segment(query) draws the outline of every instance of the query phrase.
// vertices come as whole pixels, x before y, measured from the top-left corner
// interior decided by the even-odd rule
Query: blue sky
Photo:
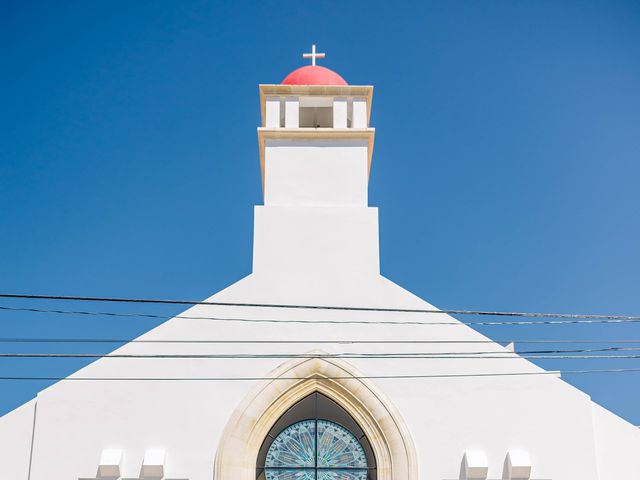
[[[320,63],[339,72],[349,83],[375,85],[372,123],[377,129],[369,201],[380,208],[382,274],[442,308],[640,314],[640,87],[640,3],[631,1],[305,2],[207,2],[203,1],[69,2],[3,2],[0,8],[0,49],[3,68],[0,84],[0,292],[202,299],[251,272],[252,206],[262,201],[255,129],[259,122],[258,83],[278,83],[288,72],[305,63],[299,56],[315,42],[328,58]],[[2,337],[96,337],[131,338],[154,326],[158,321],[0,312]],[[640,374],[598,374],[565,377],[601,404],[640,425]],[[640,339],[640,325],[486,327],[482,331],[497,339]],[[76,360],[0,359],[0,375],[65,376],[84,363]],[[34,396],[48,382],[0,382],[0,415]],[[640,359],[548,361],[540,364],[552,369],[640,368]],[[107,345],[0,345],[2,352],[48,351],[107,352]],[[57,302],[1,301],[0,306],[103,309],[108,306],[64,304]],[[174,314],[181,308],[145,306],[138,311]],[[109,306],[114,310],[133,311],[133,307]]]

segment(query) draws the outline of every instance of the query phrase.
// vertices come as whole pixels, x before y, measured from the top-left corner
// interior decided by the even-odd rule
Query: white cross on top
[[[314,43],[312,46],[312,52],[310,53],[303,53],[303,58],[311,58],[312,60],[312,65],[315,66],[316,64],[316,58],[325,58],[325,53],[316,53],[316,46]]]

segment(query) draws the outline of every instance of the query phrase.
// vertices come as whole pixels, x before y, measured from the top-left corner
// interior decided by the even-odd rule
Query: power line
[[[322,377],[323,380],[353,380],[376,379],[419,379],[452,378],[508,377],[519,376],[559,375],[610,373],[638,373],[640,369],[628,369],[621,368],[617,369],[581,370],[522,372],[488,373],[466,374],[394,375],[348,376]],[[307,378],[299,377],[154,377],[65,377],[43,376],[39,377],[27,376],[0,376],[0,380],[64,381],[250,381],[307,380]]]
[[[1,298],[49,300],[104,302],[160,304],[187,305],[199,305],[243,307],[326,310],[380,312],[415,313],[438,314],[477,315],[519,317],[530,317],[580,319],[607,320],[632,321],[640,322],[640,316],[583,314],[543,313],[520,312],[482,311],[465,310],[411,309],[372,307],[361,307],[314,305],[280,304],[221,302],[182,300],[166,299],[148,299],[113,297],[93,297],[49,295],[15,294],[0,293]]]
[[[456,326],[465,325],[469,326],[532,325],[602,324],[640,323],[640,317],[600,316],[586,316],[570,314],[549,314],[493,312],[497,315],[508,316],[552,317],[561,315],[565,318],[580,318],[587,317],[587,319],[577,320],[516,321],[444,322],[405,320],[362,320],[344,319],[340,320],[278,319],[199,316],[174,315],[176,316],[141,313],[124,313],[30,308],[31,307],[14,307],[0,306],[0,310],[71,315],[103,316],[118,317],[147,318],[168,320],[174,318],[192,320],[205,320],[227,322],[302,324],[346,324],[401,325],[447,325]],[[450,313],[455,311],[422,310],[400,310],[390,310],[396,312],[429,313]],[[478,312],[465,311],[465,314],[474,314]],[[337,310],[343,307],[325,307]],[[485,312],[481,315],[490,315],[492,312]],[[291,308],[305,308],[300,305]],[[378,310],[372,309],[372,311],[384,311],[388,310]],[[234,304],[240,306],[247,306],[242,304]],[[312,308],[326,308],[324,307],[308,307]],[[270,305],[275,308],[280,306]],[[282,308],[289,308],[289,305]]]
[[[309,353],[297,354],[243,354],[239,353],[225,354],[105,354],[83,353],[0,353],[0,358],[87,358],[138,359],[294,359],[298,358],[305,359],[330,359],[334,358],[357,359],[499,359],[517,360],[522,359],[640,359],[640,355],[552,355],[548,354],[542,355],[517,354],[513,352],[459,352],[455,353],[354,353],[320,354]]]
[[[507,343],[528,344],[640,344],[640,339],[582,340],[578,339],[558,340],[550,339],[536,340],[519,339],[509,340],[376,340],[337,339],[333,340],[257,340],[253,339],[237,340],[179,339],[164,339],[160,340],[146,339],[82,338],[0,337],[0,342],[9,344],[16,343],[72,343],[111,343],[115,344],[128,343],[153,344],[496,344]]]
[[[405,356],[409,355],[422,356],[481,355],[490,355],[495,354],[512,356],[517,354],[518,356],[540,354],[596,353],[611,352],[640,351],[640,347],[616,347],[565,349],[528,350],[520,351],[478,351],[412,352],[345,352],[333,353],[323,352],[289,353],[257,354],[235,353],[213,354],[156,354],[166,358],[215,358],[219,356],[228,357],[250,355],[256,358],[279,356],[289,357],[308,356],[312,358],[319,357],[346,356]],[[55,356],[82,356],[99,357],[146,358],[155,354],[116,354],[92,353],[88,354],[62,353],[12,353],[0,353],[0,357]]]

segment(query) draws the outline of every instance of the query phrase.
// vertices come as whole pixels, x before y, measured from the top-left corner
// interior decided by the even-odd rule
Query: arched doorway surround
[[[358,378],[364,376],[354,367],[342,359],[315,357],[291,360],[281,365],[267,375],[268,379],[255,386],[243,400],[230,418],[223,432],[216,455],[214,469],[214,480],[255,480],[257,456],[264,440],[274,423],[293,405],[314,392],[319,392],[336,402],[359,424],[369,440],[376,459],[378,480],[417,480],[417,465],[415,448],[407,427],[397,410],[383,393],[370,379]],[[320,354],[325,352],[309,352]]]

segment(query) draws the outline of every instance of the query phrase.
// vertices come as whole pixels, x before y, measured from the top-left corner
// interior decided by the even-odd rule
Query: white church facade
[[[444,313],[427,314],[408,311],[436,308],[379,274],[378,209],[368,205],[368,181],[376,130],[369,125],[373,87],[348,85],[336,72],[315,65],[315,51],[312,65],[293,71],[281,84],[259,85],[262,123],[257,132],[265,203],[255,207],[253,269],[250,275],[41,392],[35,398],[0,419],[0,480],[166,479],[177,480],[605,480],[640,479],[640,430],[592,401],[587,394]],[[287,308],[282,306],[323,306],[348,308]]]

